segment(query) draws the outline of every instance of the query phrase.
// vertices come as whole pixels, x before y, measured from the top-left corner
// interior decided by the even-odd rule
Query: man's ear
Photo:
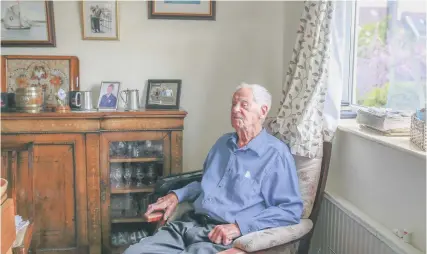
[[[266,118],[268,110],[268,107],[266,105],[262,105],[261,108],[261,112],[260,117],[261,119]]]

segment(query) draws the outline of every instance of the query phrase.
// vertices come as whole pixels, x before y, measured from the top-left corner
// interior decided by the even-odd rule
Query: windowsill
[[[409,136],[402,137],[386,136],[381,135],[369,130],[361,129],[357,123],[355,119],[341,119],[338,128],[339,130],[357,135],[358,136],[378,143],[388,147],[402,151],[422,159],[426,159],[426,153],[416,146],[410,142]]]

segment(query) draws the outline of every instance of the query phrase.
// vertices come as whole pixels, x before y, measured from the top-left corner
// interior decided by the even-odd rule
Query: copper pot
[[[15,96],[16,102],[16,108],[18,111],[30,113],[37,113],[41,111],[43,107],[43,91],[41,87],[28,87],[26,88],[18,88],[17,87]]]

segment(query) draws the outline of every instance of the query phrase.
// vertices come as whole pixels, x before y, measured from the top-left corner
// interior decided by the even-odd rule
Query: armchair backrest
[[[308,158],[294,155],[299,181],[300,190],[304,205],[304,208],[302,216],[303,219],[310,218],[314,224],[320,208],[321,200],[322,200],[328,174],[332,144],[329,142],[323,142],[322,146],[323,154],[321,158]]]
[[[303,213],[301,218],[305,219],[309,218],[315,223],[320,206],[328,174],[331,152],[332,145],[329,141],[322,144],[323,152],[323,156],[319,158],[310,158],[294,155],[299,182],[299,186],[302,200],[303,200]],[[264,124],[264,128],[271,134],[275,136],[279,134],[271,132],[270,123],[275,118],[267,118]]]
[[[315,198],[314,201],[313,208],[309,217],[310,221],[311,219],[314,225],[315,225],[318,215],[320,211],[321,204],[323,199],[324,191],[326,184],[329,171],[329,168],[332,150],[332,143],[330,142],[323,142],[323,154],[320,171],[320,176],[318,181],[318,185]]]
[[[294,156],[299,182],[300,191],[303,202],[303,211],[302,218],[304,219],[309,218],[313,223],[313,229],[304,237],[300,241],[298,253],[308,253],[310,242],[319,213],[324,194],[324,190],[326,185],[329,169],[332,147],[332,142],[323,142],[322,146],[323,154],[321,158],[312,158],[312,159],[300,156]],[[275,133],[272,133],[269,127],[271,121],[275,118],[268,118],[264,124],[264,126],[270,134],[275,135]]]
[[[323,142],[323,156],[321,162],[319,178],[317,182],[316,194],[315,195],[311,212],[310,211],[309,219],[313,222],[313,226],[309,233],[304,236],[299,242],[298,253],[304,254],[309,253],[311,240],[320,210],[328,175],[332,148],[332,142]]]

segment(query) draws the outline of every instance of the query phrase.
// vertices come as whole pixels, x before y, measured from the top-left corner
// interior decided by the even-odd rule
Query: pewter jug
[[[139,110],[139,92],[137,89],[131,90],[127,89],[120,92],[120,95],[125,105],[124,104],[124,109],[127,111],[135,111]],[[125,97],[123,97],[123,92],[125,95]]]

